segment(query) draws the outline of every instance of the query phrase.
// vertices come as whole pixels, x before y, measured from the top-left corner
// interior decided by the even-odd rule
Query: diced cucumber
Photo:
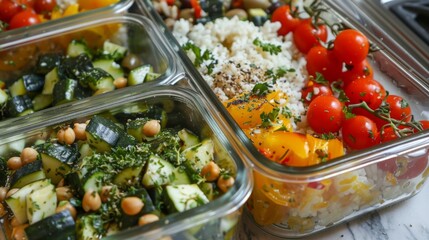
[[[40,180],[26,185],[13,194],[5,200],[9,207],[12,211],[18,222],[18,223],[23,224],[27,222],[28,220],[27,215],[27,211],[26,206],[27,208],[26,196],[33,192],[45,187],[51,184],[49,179],[45,179],[44,180]]]
[[[113,83],[114,80],[112,76],[107,72],[100,68],[95,68],[90,71],[86,73],[85,72],[85,76],[84,80],[90,88],[94,91],[96,91],[102,89],[109,91],[111,91],[115,89],[115,87]]]
[[[100,215],[94,214],[90,214],[88,215],[84,215],[79,218],[78,219],[76,223],[76,236],[77,240],[92,240],[97,239],[100,234],[102,234],[103,226],[103,222]]]
[[[173,185],[187,184],[191,184],[191,181],[184,168],[183,168],[179,166],[174,169],[172,175],[173,176],[171,181],[170,184]]]
[[[119,127],[109,120],[105,118],[98,115],[92,117],[90,122],[86,128],[87,142],[99,152],[105,152],[110,151],[112,147],[116,146],[121,134]]]
[[[93,62],[94,67],[102,69],[107,72],[115,79],[120,77],[124,77],[124,72],[120,65],[117,63],[112,59],[98,59]]]
[[[182,151],[188,148],[196,145],[200,143],[199,137],[187,129],[183,128],[185,129],[181,129],[178,133],[179,138],[183,141],[183,144],[181,148]]]
[[[211,182],[204,182],[199,185],[200,188],[209,200],[212,201],[215,197],[216,193],[215,189],[216,189],[215,183]]]
[[[24,95],[28,94],[27,93],[27,91],[25,87],[24,82],[22,78],[21,78],[16,81],[9,87],[9,91],[12,97]]]
[[[33,107],[35,111],[38,111],[44,109],[48,107],[52,104],[53,100],[53,96],[52,95],[48,95],[40,94],[36,96],[35,96],[33,100]]]
[[[86,176],[85,175],[85,179],[83,182],[83,188],[85,192],[92,191],[96,191],[98,192],[102,188],[105,175],[106,175],[104,172],[96,171]]]
[[[24,116],[28,114],[30,114],[34,112],[31,98],[29,96],[25,95],[21,95],[13,97],[7,102],[7,106],[8,116],[11,117],[15,117]]]
[[[182,152],[183,156],[187,159],[186,164],[187,167],[197,173],[200,173],[202,168],[214,159],[214,144],[212,140],[208,138],[206,139],[205,139],[199,144],[193,147],[188,148],[186,149]]]
[[[58,69],[56,66],[55,68],[45,75],[45,83],[42,92],[42,94],[47,94],[45,95],[53,94],[54,87],[56,83],[60,80],[59,77],[58,73]]]
[[[29,224],[32,224],[52,215],[55,214],[55,210],[57,206],[57,197],[54,185],[50,184],[31,193],[26,197],[27,218],[28,217]]]
[[[127,122],[126,125],[127,133],[134,137],[138,142],[142,142],[145,138],[145,137],[142,132],[143,125],[149,120],[145,118],[138,118]]]
[[[124,47],[117,44],[113,43],[109,41],[105,41],[103,45],[103,51],[108,54],[116,61],[120,60],[125,57],[125,56],[127,52],[127,48]]]
[[[114,184],[119,186],[134,185],[134,183],[140,182],[140,177],[143,167],[144,166],[137,166],[133,167],[130,167],[125,169],[120,172],[114,177],[113,182]]]
[[[62,104],[76,100],[75,97],[75,91],[77,87],[78,83],[76,80],[70,79],[66,79],[60,81],[55,84],[53,91],[53,103],[54,105],[58,105]]]
[[[92,56],[91,52],[89,48],[85,42],[80,40],[72,40],[69,44],[67,50],[67,55],[70,57],[76,57],[82,54],[85,54],[91,57]]]
[[[44,170],[47,177],[50,178],[53,184],[57,184],[65,175],[71,171],[73,165],[75,164],[79,157],[79,152],[74,148],[68,146],[62,145],[55,143],[47,143],[40,146],[39,151],[40,152]]]
[[[0,89],[0,106],[6,103],[9,97],[9,95],[2,89]]]
[[[36,73],[45,75],[49,73],[53,69],[58,66],[59,66],[64,56],[62,54],[54,53],[46,53],[48,54],[44,54],[40,55],[36,64],[35,69]]]
[[[175,186],[170,185],[166,187],[166,195],[168,203],[168,209],[170,213],[178,212],[182,212],[205,204],[209,202],[209,201],[205,195],[201,190],[196,184],[185,184],[183,185],[173,185]]]
[[[94,152],[88,143],[85,143],[81,145],[79,149],[80,157],[80,159],[82,159],[88,156],[90,156],[95,153]]]
[[[28,240],[47,240],[45,239],[54,240],[59,240],[68,239],[70,240],[75,239],[75,222],[70,212],[66,210],[67,211],[62,211],[46,218],[26,227],[25,232]]]
[[[145,82],[147,74],[153,71],[151,66],[147,64],[148,65],[143,65],[134,69],[130,71],[128,78],[128,85],[137,85],[142,83]]]
[[[173,165],[169,162],[155,155],[151,155],[147,164],[147,168],[142,180],[142,184],[147,188],[149,188],[153,187],[157,185],[165,185],[170,183],[173,176],[174,169],[175,169]]]
[[[38,181],[46,178],[45,174],[42,168],[42,164],[41,160],[37,160],[35,161],[30,163],[23,166],[17,170],[13,173],[10,180],[11,186],[11,188],[20,188],[32,182]]]
[[[161,74],[153,72],[149,72],[146,76],[146,80],[145,78],[146,81],[151,81],[155,80],[161,76]]]

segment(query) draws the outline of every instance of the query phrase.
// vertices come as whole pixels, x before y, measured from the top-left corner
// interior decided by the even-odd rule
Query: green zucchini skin
[[[8,174],[8,169],[6,160],[4,158],[0,157],[0,185],[2,186],[6,186]]]
[[[60,65],[64,57],[65,56],[59,53],[47,53],[40,56],[39,57],[35,67],[35,71],[37,74],[41,74],[45,75],[51,71],[51,70]]]
[[[42,90],[43,88],[45,79],[44,78],[42,75],[34,74],[26,74],[28,75],[23,75],[22,77],[24,84],[25,88],[27,91],[28,92],[38,92]]]
[[[11,98],[7,103],[7,107],[8,114],[6,114],[10,117],[17,117],[22,115],[26,112],[32,112],[33,106],[32,101],[30,97],[26,95],[22,95],[20,96],[16,96]]]
[[[67,211],[62,211],[46,218],[26,227],[25,230],[28,240],[71,240],[76,239],[75,232],[75,227],[76,225],[74,220],[69,211],[65,210]]]
[[[45,176],[42,169],[42,162],[39,158],[35,161],[30,163],[23,166],[17,170],[13,173],[10,179],[10,183],[12,188],[20,188],[32,182],[46,178],[45,177]]]

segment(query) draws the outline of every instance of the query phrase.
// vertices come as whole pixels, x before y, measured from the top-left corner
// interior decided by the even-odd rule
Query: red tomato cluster
[[[0,0],[0,21],[4,22],[7,29],[14,29],[32,25],[40,23],[42,18],[38,15],[43,15],[47,14],[53,10],[56,5],[56,0]]]
[[[288,6],[283,6],[278,8],[273,12],[271,21],[281,22],[281,27],[278,31],[278,35],[285,35],[292,32],[294,42],[300,52],[306,55],[307,64],[306,68],[310,77],[309,83],[302,91],[302,99],[304,103],[308,104],[307,121],[312,130],[318,134],[334,134],[341,137],[344,144],[349,150],[360,150],[399,138],[398,130],[405,136],[419,130],[408,125],[412,119],[412,112],[408,103],[400,96],[388,94],[382,85],[373,77],[373,70],[367,58],[370,48],[370,44],[366,36],[357,30],[350,29],[342,30],[330,44],[325,44],[327,37],[326,27],[322,24],[316,24],[309,19],[301,19],[294,14],[295,10]],[[420,174],[425,168],[427,164],[427,156],[411,159],[404,163],[398,163],[396,158],[379,164],[380,169],[393,173],[401,170],[400,178],[411,178]],[[429,121],[423,120],[418,123],[421,129],[429,129]],[[409,167],[405,170],[398,167],[405,164]],[[329,49],[325,45],[329,45]]]

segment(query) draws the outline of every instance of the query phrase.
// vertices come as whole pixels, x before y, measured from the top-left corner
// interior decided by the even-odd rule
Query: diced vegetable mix
[[[92,1],[84,0],[71,1],[51,0],[2,0],[0,3],[0,32],[38,24],[43,22],[73,15],[82,12],[94,9],[105,7],[120,1],[116,0],[90,0]]]
[[[205,204],[219,197],[234,184],[235,169],[228,169],[229,165],[219,159],[216,140],[206,136],[201,138],[189,130],[169,122],[169,118],[177,118],[176,113],[167,113],[161,106],[141,104],[133,108],[131,112],[126,110],[113,114],[95,115],[86,121],[62,125],[53,129],[48,139],[36,141],[32,146],[23,147],[26,141],[2,146],[1,169],[1,217],[9,229],[8,237],[19,239],[46,239],[54,236],[59,239],[73,238],[82,239],[96,239],[137,225],[142,226],[163,218],[171,214],[185,211]],[[205,227],[192,228],[192,235],[205,237]],[[213,226],[217,233],[226,226]]]
[[[18,77],[18,79],[8,85],[3,84],[0,90],[0,120],[8,118],[23,116],[49,107],[58,105],[111,91],[115,89],[119,89],[128,86],[140,84],[146,81],[151,81],[160,75],[155,73],[151,65],[142,63],[138,56],[128,52],[127,48],[111,42],[105,39],[101,47],[91,48],[85,40],[72,40],[67,46],[64,54],[60,52],[50,53],[44,53],[39,56],[35,66],[27,73]]]
[[[217,1],[175,1],[154,0],[153,4],[197,68],[233,117],[262,155],[273,161],[290,166],[308,166],[322,163],[356,150],[360,150],[416,133],[429,128],[429,120],[415,120],[411,107],[404,97],[389,93],[374,75],[370,57],[377,50],[361,32],[336,23],[327,22],[324,17],[330,11],[319,1],[256,1],[248,0],[225,3]],[[429,175],[427,151],[423,151],[415,156],[403,156],[387,160],[360,170],[347,173],[318,182],[296,184],[273,180],[268,176],[255,172],[255,187],[247,206],[257,223],[262,225],[277,224],[293,232],[310,232],[330,225],[346,217],[351,213],[383,202],[387,199],[397,199],[420,187]],[[305,59],[304,65],[296,64],[300,68],[294,69],[285,62],[284,68],[265,68],[252,62],[259,59],[279,61],[275,56],[283,54],[282,50],[293,56],[290,61],[299,63],[299,59]],[[282,89],[284,82],[291,82],[300,87],[295,89]],[[301,91],[300,103],[290,103],[294,93]],[[257,31],[264,39],[258,38],[246,40],[240,34],[255,36]],[[304,106],[301,114],[292,113],[296,104]],[[297,85],[296,78],[303,72],[302,81]],[[253,24],[242,24],[236,19],[249,21]]]

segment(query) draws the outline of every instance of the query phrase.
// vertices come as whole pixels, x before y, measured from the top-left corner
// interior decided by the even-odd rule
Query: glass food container
[[[87,17],[91,18],[91,15],[96,14],[125,13],[129,7],[133,4],[134,0],[105,0],[87,1],[83,0],[71,1],[67,1],[55,0],[56,4],[53,7],[51,2],[47,3],[34,3],[34,1],[20,1],[21,6],[14,6],[14,4],[8,5],[4,4],[9,7],[9,14],[12,12],[19,11],[13,15],[15,15],[22,11],[27,10],[28,6],[34,11],[36,12],[41,23],[34,25],[12,29],[7,29],[12,19],[6,20],[3,15],[0,19],[4,21],[0,25],[0,35],[0,39],[6,40],[10,38],[15,34],[17,34],[31,30],[37,25],[44,25],[49,22],[56,21],[54,22],[66,21],[78,18],[83,18]],[[23,14],[24,19],[28,14]],[[14,16],[10,16],[6,18],[11,18]]]
[[[429,131],[423,131],[404,138],[359,151],[355,151],[341,157],[309,167],[294,167],[282,165],[269,160],[261,154],[234,120],[195,67],[184,51],[179,50],[180,46],[149,1],[137,3],[143,12],[156,21],[161,30],[171,42],[184,63],[188,74],[197,89],[203,92],[216,108],[211,111],[220,113],[225,122],[232,126],[236,134],[234,138],[242,147],[243,153],[248,154],[249,163],[254,169],[254,188],[245,210],[265,234],[285,238],[296,238],[306,236],[350,220],[365,213],[388,206],[411,197],[418,193],[429,176],[428,159]],[[379,47],[379,51],[373,52],[368,59],[374,70],[374,77],[392,94],[396,94],[405,98],[413,109],[415,120],[424,120],[429,118],[429,108],[426,104],[429,96],[429,86],[420,72],[412,67],[420,65],[383,32],[371,32],[377,27],[369,24],[373,23],[367,19],[364,24],[351,18],[331,0],[322,3],[328,8],[325,17],[333,22],[340,22],[348,27],[356,29],[364,33],[372,43]],[[300,141],[298,137],[285,140],[285,145],[293,145]]]
[[[242,160],[244,157],[239,150],[236,144],[229,144],[230,134],[216,116],[206,110],[213,107],[201,95],[192,90],[175,86],[152,86],[151,88],[123,93],[116,91],[111,96],[105,95],[101,98],[94,99],[91,103],[85,103],[87,109],[64,108],[62,116],[54,115],[46,115],[44,120],[30,128],[6,134],[1,134],[0,154],[1,158],[6,159],[20,153],[25,146],[32,146],[36,143],[43,145],[45,140],[51,137],[51,141],[55,141],[58,127],[72,124],[77,122],[82,123],[89,119],[96,122],[94,115],[121,122],[128,117],[137,116],[141,117],[150,115],[151,108],[161,110],[162,114],[152,116],[161,122],[162,129],[185,128],[191,131],[202,141],[209,140],[214,148],[214,160],[224,171],[234,177],[235,181],[229,190],[203,205],[199,205],[188,210],[167,215],[162,215],[161,220],[141,227],[135,227],[120,231],[108,236],[107,239],[215,239],[231,239],[234,234],[243,207],[251,192],[252,186],[252,179],[251,172],[247,170]],[[0,239],[4,239],[11,230],[5,216],[2,220],[2,228]],[[189,152],[198,152],[198,145],[190,145]],[[11,183],[12,179],[6,179],[2,173],[2,185]],[[83,219],[89,214],[81,213],[77,219]],[[157,187],[146,189],[149,193]],[[171,182],[179,179],[177,174],[175,178]],[[80,149],[86,144],[81,142]],[[86,131],[91,131],[88,124]],[[66,174],[66,184],[69,179]],[[214,191],[221,191],[215,187]],[[145,199],[145,206],[149,204]],[[105,210],[96,212],[100,214]],[[92,147],[94,142],[89,142]],[[48,170],[46,176],[50,175]],[[42,157],[42,162],[46,163]],[[145,170],[147,175],[149,170]]]
[[[40,118],[47,114],[59,113],[65,105],[77,105],[88,97],[95,98],[100,94],[109,94],[112,90],[123,91],[124,87],[143,88],[149,82],[159,84],[169,84],[180,74],[180,70],[173,58],[169,47],[150,21],[146,18],[135,14],[119,14],[87,14],[88,18],[75,18],[64,21],[54,21],[36,26],[30,30],[12,35],[7,39],[0,39],[0,78],[2,86],[0,92],[1,97],[2,115],[0,125],[1,131],[7,131],[21,123],[25,125],[31,125],[34,118]]]

